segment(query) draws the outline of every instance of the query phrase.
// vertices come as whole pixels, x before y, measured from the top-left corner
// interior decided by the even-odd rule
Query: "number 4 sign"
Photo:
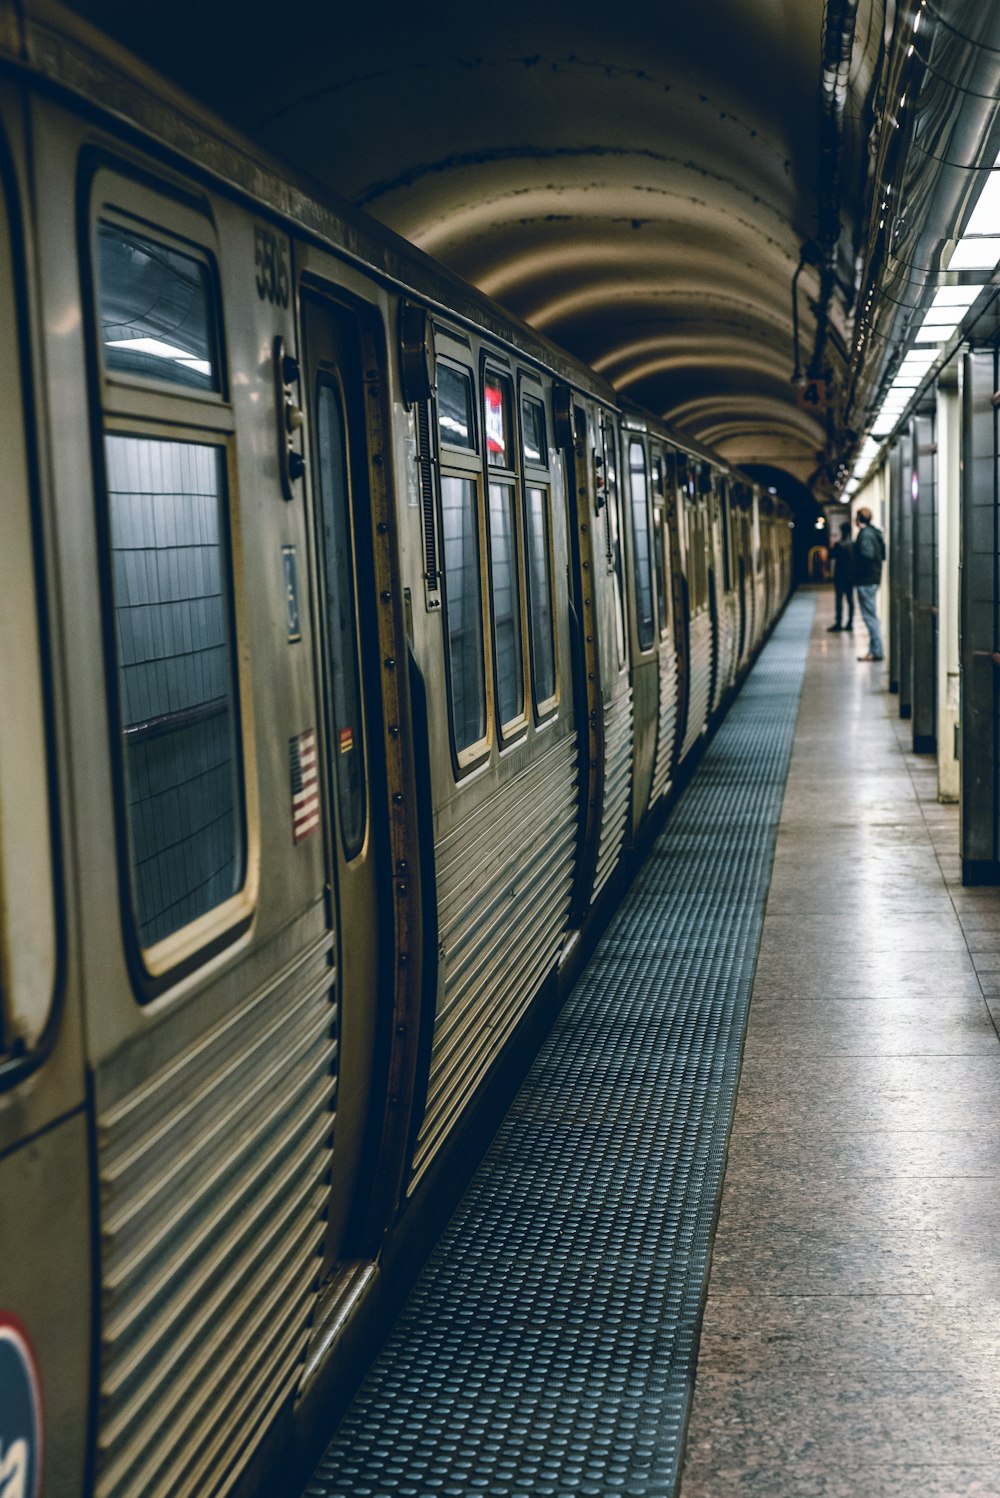
[[[796,402],[799,407],[815,412],[826,411],[828,403],[828,398],[826,382],[820,379],[808,380],[804,385],[796,388]]]

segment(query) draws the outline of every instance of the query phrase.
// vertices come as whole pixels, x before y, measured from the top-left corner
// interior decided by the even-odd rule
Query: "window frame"
[[[653,550],[654,530],[651,501],[651,465],[646,442],[641,432],[627,429],[628,515],[631,558],[631,580],[632,626],[636,657],[645,658],[655,653],[659,634]],[[639,559],[635,525],[636,499],[632,483],[638,473],[633,467],[633,452],[636,448],[642,455],[643,504],[646,520],[647,565],[646,572],[650,602],[650,640],[644,645],[640,631],[639,593],[640,589]]]
[[[561,697],[559,639],[556,615],[555,554],[549,438],[550,424],[543,387],[522,371],[519,375],[516,394],[520,440],[519,450],[523,474],[522,491],[525,567],[525,602],[530,637],[528,648],[530,681],[535,725],[539,727],[552,721],[558,714]],[[528,531],[527,518],[528,497],[530,488],[542,490],[546,524],[546,554],[548,597],[551,623],[554,692],[542,700],[537,693],[534,644],[535,640],[531,606],[532,588],[527,542]],[[542,412],[545,436],[544,460],[528,460],[524,449],[522,403],[526,399],[536,402]]]
[[[312,393],[313,409],[316,414],[316,431],[313,439],[316,453],[314,505],[321,526],[325,520],[322,487],[322,468],[320,446],[320,404],[324,388],[333,392],[338,403],[343,427],[344,461],[348,491],[347,513],[351,595],[353,618],[353,649],[360,744],[356,746],[362,777],[363,826],[356,848],[349,844],[344,827],[339,745],[334,744],[334,732],[339,735],[342,725],[335,719],[332,675],[326,686],[326,700],[334,721],[327,726],[327,779],[345,865],[365,856],[371,833],[370,787],[367,766],[368,725],[366,720],[364,682],[360,644],[361,616],[356,563],[357,555],[352,488],[352,454],[348,402],[340,368],[326,367],[321,360],[315,369],[315,387]],[[317,553],[322,557],[323,607],[324,620],[328,612],[329,566],[323,537],[318,537]],[[332,649],[327,636],[323,657],[323,673],[332,674]]]
[[[480,433],[482,421],[478,406],[475,371],[471,364],[465,364],[451,353],[435,351],[435,369],[444,368],[468,376],[471,393],[471,444],[461,444],[448,441],[442,434],[436,380],[433,395],[433,424],[440,462],[445,462],[441,454],[443,450],[470,461],[478,461],[480,449]]]
[[[522,470],[519,461],[521,446],[521,426],[519,416],[519,385],[509,364],[493,350],[484,348],[479,355],[480,405],[484,436],[482,459],[483,487],[486,527],[486,578],[489,602],[489,627],[493,676],[494,717],[499,744],[502,750],[524,739],[532,713],[531,677],[528,656],[527,582],[525,561]],[[489,491],[494,483],[512,491],[511,509],[514,518],[513,557],[516,573],[517,607],[520,630],[520,672],[521,710],[514,718],[503,720],[500,713],[497,624],[494,596],[493,545]],[[491,376],[508,389],[507,432],[509,465],[490,462],[485,435],[485,394],[488,381]]]
[[[487,526],[483,479],[484,459],[480,449],[479,385],[473,352],[467,341],[446,327],[434,325],[435,361],[457,368],[470,377],[475,447],[458,446],[442,442],[436,387],[432,394],[430,432],[436,479],[434,485],[435,516],[440,538],[439,556],[441,607],[437,612],[442,624],[442,651],[447,699],[447,725],[454,779],[460,783],[488,759],[494,739],[495,721],[492,649],[487,649],[487,636],[492,637],[486,534]],[[449,622],[449,585],[443,507],[443,482],[447,477],[474,483],[480,580],[479,601],[482,633],[484,733],[478,740],[459,749],[456,733]]]
[[[619,677],[629,670],[629,631],[624,552],[624,544],[618,441],[618,422],[612,409],[600,407],[598,411],[598,440],[604,484],[604,505],[606,570],[612,594],[612,630],[615,648],[615,676]]]
[[[246,608],[240,550],[240,515],[235,449],[235,419],[230,396],[221,277],[216,236],[209,215],[172,194],[167,184],[139,179],[125,168],[101,163],[92,173],[85,207],[87,252],[81,263],[89,356],[94,376],[92,414],[102,620],[105,638],[105,672],[122,924],[126,952],[140,1002],[146,1002],[232,945],[248,928],[256,911],[259,884],[260,836],[250,674],[244,651]],[[239,836],[240,883],[232,895],[151,944],[144,946],[139,926],[123,733],[124,722],[113,574],[114,565],[105,438],[121,436],[215,447],[221,452],[220,474],[226,490],[220,497],[222,559],[228,573],[227,603],[236,783],[235,812]],[[216,355],[219,362],[219,391],[200,391],[148,376],[108,370],[102,353],[98,229],[105,222],[200,261],[208,267]]]
[[[672,629],[671,604],[669,581],[670,572],[669,523],[667,508],[667,464],[662,450],[653,445],[650,456],[650,496],[652,504],[653,516],[654,573],[654,585],[657,595],[658,636],[661,641],[666,640]]]

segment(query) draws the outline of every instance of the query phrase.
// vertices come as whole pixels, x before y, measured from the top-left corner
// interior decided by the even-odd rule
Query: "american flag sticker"
[[[318,827],[320,818],[319,788],[315,731],[311,728],[289,740],[292,804],[293,842],[298,844]]]

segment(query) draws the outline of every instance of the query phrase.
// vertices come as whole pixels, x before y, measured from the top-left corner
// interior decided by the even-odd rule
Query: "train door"
[[[377,638],[366,617],[372,598],[371,557],[363,539],[370,534],[368,479],[369,462],[361,349],[357,320],[349,312],[320,296],[303,297],[304,384],[308,404],[313,500],[312,524],[323,713],[318,749],[326,785],[328,882],[338,931],[339,1077],[326,1244],[327,1263],[358,1256],[360,1225],[369,1198],[364,1179],[380,994],[387,980],[379,957],[385,946],[380,900],[382,834],[378,816],[385,799],[375,788],[384,778],[378,762],[382,731],[380,707],[364,681],[379,680],[378,670],[366,657],[366,645]]]

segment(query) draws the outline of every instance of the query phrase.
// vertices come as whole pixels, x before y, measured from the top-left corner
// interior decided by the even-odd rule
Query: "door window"
[[[345,855],[348,860],[357,855],[363,846],[366,826],[366,795],[360,677],[352,545],[348,442],[343,400],[339,387],[326,375],[320,374],[316,405],[319,489],[323,543],[327,625],[332,701],[331,759]]]
[[[541,485],[527,483],[525,495],[529,609],[533,682],[536,708],[541,712],[556,695],[556,682],[549,500],[549,491]]]
[[[491,480],[489,485],[490,562],[495,650],[496,689],[500,726],[504,726],[524,717],[523,657],[521,627],[520,586],[516,516],[515,489],[513,484]]]
[[[641,442],[634,441],[629,444],[629,465],[632,533],[634,549],[634,565],[637,639],[641,650],[649,650],[654,643],[655,625],[653,610],[653,591],[646,461],[644,446]]]

